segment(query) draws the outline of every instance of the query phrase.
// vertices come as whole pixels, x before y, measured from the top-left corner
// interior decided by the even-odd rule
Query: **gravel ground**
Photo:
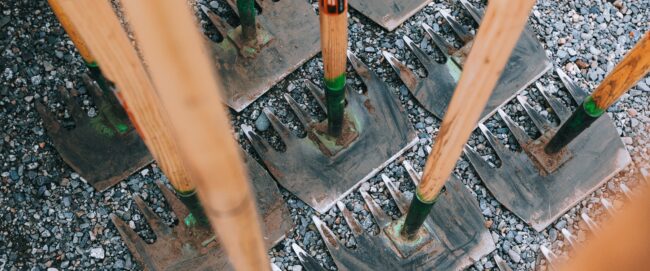
[[[46,101],[66,116],[55,87],[62,85],[70,89],[82,86],[79,75],[85,71],[84,63],[44,0],[0,1],[0,122],[1,130],[0,151],[0,270],[139,269],[108,217],[113,212],[127,221],[142,236],[150,242],[156,239],[133,204],[132,196],[139,193],[169,224],[175,221],[153,181],[166,179],[154,163],[104,193],[97,193],[63,162],[52,145],[34,108],[35,100]],[[650,27],[650,0],[624,1],[575,0],[563,1],[539,0],[529,21],[555,67],[561,67],[583,86],[592,90],[633,45]],[[487,190],[465,158],[461,158],[455,172],[476,195],[497,245],[497,250],[474,264],[470,270],[494,269],[494,254],[503,257],[514,270],[546,269],[539,247],[544,244],[556,253],[567,256],[567,245],[559,231],[567,228],[583,240],[591,234],[578,215],[585,213],[598,220],[607,219],[599,198],[607,198],[618,208],[624,203],[618,185],[623,182],[634,190],[636,167],[630,166],[542,232],[537,233],[497,202]],[[425,8],[392,33],[386,32],[355,11],[350,12],[350,49],[385,80],[399,96],[421,141],[399,160],[409,160],[419,171],[424,164],[427,150],[436,136],[440,122],[417,104],[382,57],[381,50],[391,51],[421,74],[425,72],[405,46],[400,37],[407,35],[435,56],[430,41],[425,39],[419,23],[426,22],[451,40],[452,34],[437,11],[444,8],[469,25],[467,17],[453,3],[436,1]],[[304,88],[304,79],[319,80],[323,63],[315,57],[279,83],[256,102],[239,114],[231,113],[234,127],[251,124],[278,149],[283,145],[261,112],[263,107],[271,107],[291,128],[302,134],[302,128],[280,95],[287,92],[321,119],[325,116]],[[282,190],[296,226],[285,240],[269,251],[270,259],[284,270],[302,270],[289,246],[297,242],[330,269],[335,268],[310,218],[314,214],[319,215],[348,246],[354,246],[354,240],[336,208],[325,214],[317,214],[304,203]],[[644,168],[650,161],[650,102],[650,77],[646,77],[608,110],[636,165]],[[380,202],[387,213],[396,217],[400,215],[377,176],[361,186]],[[377,230],[358,193],[354,193],[343,200],[368,230]],[[413,190],[402,167],[394,163],[381,172],[400,182],[403,191]],[[519,106],[510,103],[503,108],[533,135],[538,133]],[[522,93],[544,115],[555,118],[537,90],[531,87]],[[483,137],[475,133],[469,143],[497,166],[499,162]],[[558,97],[567,97],[556,77],[550,71],[538,81]],[[516,148],[502,121],[494,117],[485,123],[498,137]],[[93,103],[82,88],[77,98],[89,115],[94,115]],[[200,1],[222,14],[230,13],[224,1]],[[206,17],[200,17],[207,34],[217,39]],[[350,72],[350,86],[360,90],[362,85],[354,73]],[[244,148],[251,149],[237,127],[236,136]]]

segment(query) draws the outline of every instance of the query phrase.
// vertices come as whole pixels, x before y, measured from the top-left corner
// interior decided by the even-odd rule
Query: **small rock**
[[[260,114],[258,118],[257,118],[255,122],[255,126],[258,131],[266,131],[270,127],[270,123],[267,117],[266,118],[266,114]]]
[[[584,69],[590,66],[589,65],[589,64],[582,60],[583,59],[578,59],[575,63],[580,69]]]
[[[216,9],[220,8],[219,7],[219,3],[216,1],[211,1],[209,4],[211,8]]]
[[[511,249],[512,250],[508,250],[508,254],[512,261],[516,263],[519,263],[521,261],[521,257],[518,253]]]
[[[366,52],[372,53],[377,51],[376,50],[374,47],[367,47],[363,50]]]
[[[92,257],[98,259],[104,259],[105,255],[105,252],[103,248],[102,247],[99,247],[95,248],[91,248],[90,255]]]

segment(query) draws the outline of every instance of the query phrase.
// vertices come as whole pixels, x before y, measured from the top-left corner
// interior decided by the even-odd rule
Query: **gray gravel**
[[[79,75],[85,71],[83,62],[44,0],[0,1],[0,128],[0,201],[0,270],[44,270],[139,269],[107,216],[114,211],[150,243],[155,239],[139,212],[133,208],[133,195],[140,194],[166,222],[176,222],[153,181],[167,179],[154,164],[103,193],[97,193],[63,162],[52,145],[34,108],[35,100],[47,101],[65,115],[54,87],[62,85],[70,89],[81,86]],[[577,82],[592,90],[649,28],[650,0],[618,1],[576,0],[563,1],[539,0],[529,21],[555,66],[564,68]],[[537,233],[501,205],[492,197],[464,157],[454,171],[475,194],[497,245],[497,251],[473,264],[470,270],[495,269],[492,255],[499,254],[514,270],[546,269],[538,247],[543,244],[562,256],[571,255],[559,230],[568,229],[583,240],[591,234],[579,217],[584,212],[600,221],[608,217],[600,203],[600,198],[608,198],[618,209],[624,204],[618,186],[623,182],[633,189],[637,184],[632,177],[636,170],[631,166],[588,197],[543,232]],[[381,56],[381,49],[392,52],[423,76],[425,71],[405,47],[401,37],[406,34],[428,52],[436,54],[419,26],[423,21],[452,40],[450,30],[436,10],[445,9],[469,22],[456,5],[445,2],[430,4],[394,32],[388,33],[355,11],[350,11],[350,48],[389,84],[400,99],[420,137],[420,143],[402,157],[420,170],[441,123],[418,105]],[[237,137],[244,148],[251,150],[238,127],[245,123],[253,126],[278,149],[284,147],[261,113],[263,107],[270,107],[300,135],[303,129],[280,95],[287,92],[319,118],[325,117],[303,86],[304,79],[318,80],[322,70],[322,62],[316,58],[309,61],[240,114],[231,114]],[[317,214],[303,202],[282,190],[296,227],[284,241],[269,251],[270,259],[284,270],[302,270],[289,246],[297,242],[330,269],[335,268],[309,216],[319,215],[349,247],[355,247],[354,240],[336,207],[325,214]],[[615,119],[619,134],[639,167],[650,164],[650,77],[646,77],[607,112]],[[400,214],[378,177],[360,186],[378,200],[389,215],[397,218]],[[378,230],[357,192],[342,200],[357,216],[363,227],[370,231]],[[399,182],[403,191],[412,191],[413,187],[401,166],[393,162],[383,172]],[[556,120],[537,89],[529,88],[523,92],[531,104],[544,115]],[[520,106],[510,103],[503,108],[533,135],[538,133]],[[513,149],[518,148],[500,120],[493,116],[485,125]],[[496,166],[500,164],[483,137],[475,133],[469,142]],[[551,72],[539,80],[551,93],[568,101],[567,94],[562,90],[558,79]],[[222,14],[230,13],[224,1],[198,0]],[[80,89],[78,98],[90,117],[96,113],[88,96]],[[200,17],[208,36],[218,40],[206,17]],[[350,86],[358,89],[363,85],[351,71]]]

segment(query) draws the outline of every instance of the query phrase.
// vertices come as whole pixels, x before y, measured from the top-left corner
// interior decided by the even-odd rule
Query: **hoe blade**
[[[496,249],[477,202],[473,195],[456,177],[452,176],[445,186],[446,190],[441,193],[424,226],[432,241],[406,257],[402,256],[401,251],[385,233],[391,221],[381,208],[368,193],[361,191],[362,195],[370,212],[381,229],[377,235],[366,233],[344,204],[338,202],[338,207],[351,229],[357,244],[357,249],[349,248],[339,242],[337,238],[326,224],[316,217],[313,219],[335,263],[340,270],[461,270]],[[409,200],[388,177],[382,176],[383,181],[396,202],[398,206],[408,206]],[[322,270],[308,254],[298,246],[294,244],[293,249],[307,270]],[[404,164],[413,182],[418,182],[419,176],[406,161]],[[400,208],[403,215],[406,210]]]
[[[211,228],[201,226],[191,227],[186,226],[182,221],[189,213],[184,204],[175,196],[173,192],[158,181],[157,183],[171,209],[181,221],[174,228],[167,225],[149,208],[139,196],[135,196],[135,202],[156,235],[156,241],[151,244],[146,243],[138,234],[113,213],[111,218],[127,246],[137,261],[147,270],[232,270],[225,253],[214,240]],[[287,232],[292,229],[291,217],[279,191],[273,180],[263,168],[252,157],[246,156],[246,162],[256,195],[258,208],[263,221],[264,238],[268,247],[272,247],[284,238]]]
[[[285,95],[286,100],[305,127],[307,134],[306,138],[300,138],[295,135],[268,109],[263,110],[286,146],[286,152],[276,151],[247,125],[243,125],[242,129],[256,151],[272,174],[279,183],[313,208],[322,213],[330,209],[336,202],[349,193],[360,183],[373,176],[385,166],[417,142],[417,137],[396,97],[392,96],[388,87],[378,76],[348,51],[348,58],[367,87],[367,91],[362,94],[347,89],[346,119],[342,135],[338,138],[332,138],[325,134],[327,122],[314,122],[289,95]],[[312,83],[307,81],[308,88],[321,103],[324,97],[321,89]]]
[[[541,138],[531,139],[510,117],[499,109],[499,114],[525,152],[514,152],[505,147],[485,126],[479,126],[502,162],[500,168],[493,168],[474,150],[466,147],[466,154],[480,177],[495,197],[510,210],[540,232],[585,197],[601,186],[608,180],[631,163],[631,158],[619,137],[611,118],[606,114],[602,116],[563,150],[554,156],[545,155],[543,148],[558,129],[538,113],[523,99],[519,101],[542,134]],[[538,86],[549,104],[562,122],[566,121],[570,115],[570,110],[558,99],[546,93],[542,86]],[[581,104],[587,94],[562,72],[558,68],[557,73],[577,104]]]
[[[426,0],[350,0],[349,4],[356,10],[384,28],[389,31],[393,31],[405,21],[427,5],[430,2]]]
[[[444,61],[439,62],[419,48],[409,37],[405,36],[403,38],[410,51],[416,56],[428,73],[427,77],[421,78],[408,68],[393,55],[387,52],[383,52],[386,59],[412,94],[423,107],[442,120],[461,74],[462,67],[466,58],[472,47],[474,37],[448,13],[440,11],[443,16],[456,35],[465,45],[459,49],[455,48],[442,37],[435,33],[433,29],[425,24],[421,24],[424,30],[444,57]],[[504,104],[546,72],[551,66],[543,48],[531,30],[527,28],[521,35],[497,84],[481,116],[481,121],[493,114],[496,109]],[[476,8],[464,0],[460,0],[463,7],[472,17],[476,23],[480,24],[483,11]]]
[[[262,9],[261,13],[255,17],[258,22],[258,38],[267,43],[251,53],[246,50],[241,50],[237,42],[233,37],[234,33],[242,28],[234,28],[207,7],[201,6],[203,11],[215,26],[223,38],[222,42],[214,42],[210,41],[216,65],[216,70],[224,85],[228,86],[225,90],[226,103],[238,113],[262,95],[278,82],[320,51],[320,41],[318,17],[312,7],[303,0],[295,0],[269,1],[256,1]],[[234,1],[227,1],[234,11],[238,11]]]
[[[46,106],[39,102],[36,103],[36,108],[42,118],[44,126],[56,149],[66,163],[89,183],[99,191],[104,191],[153,161],[152,157],[123,109],[112,93],[103,92],[87,75],[81,76],[95,103],[98,112],[97,116],[91,118],[86,115],[66,88],[60,87],[59,91],[64,101],[68,113],[74,123],[74,127],[66,127],[57,121],[56,117]]]

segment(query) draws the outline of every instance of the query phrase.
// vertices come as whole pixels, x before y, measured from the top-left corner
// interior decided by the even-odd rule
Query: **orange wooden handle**
[[[82,57],[86,63],[91,64],[97,62],[90,53],[90,50],[88,49],[86,44],[81,37],[70,21],[64,10],[61,7],[59,0],[48,0],[53,12],[58,19],[60,23],[65,30],[77,49],[79,53]]]
[[[346,54],[348,42],[347,0],[338,1],[334,0],[319,0],[319,11],[322,54],[326,79],[334,79],[345,73],[347,61]]]

